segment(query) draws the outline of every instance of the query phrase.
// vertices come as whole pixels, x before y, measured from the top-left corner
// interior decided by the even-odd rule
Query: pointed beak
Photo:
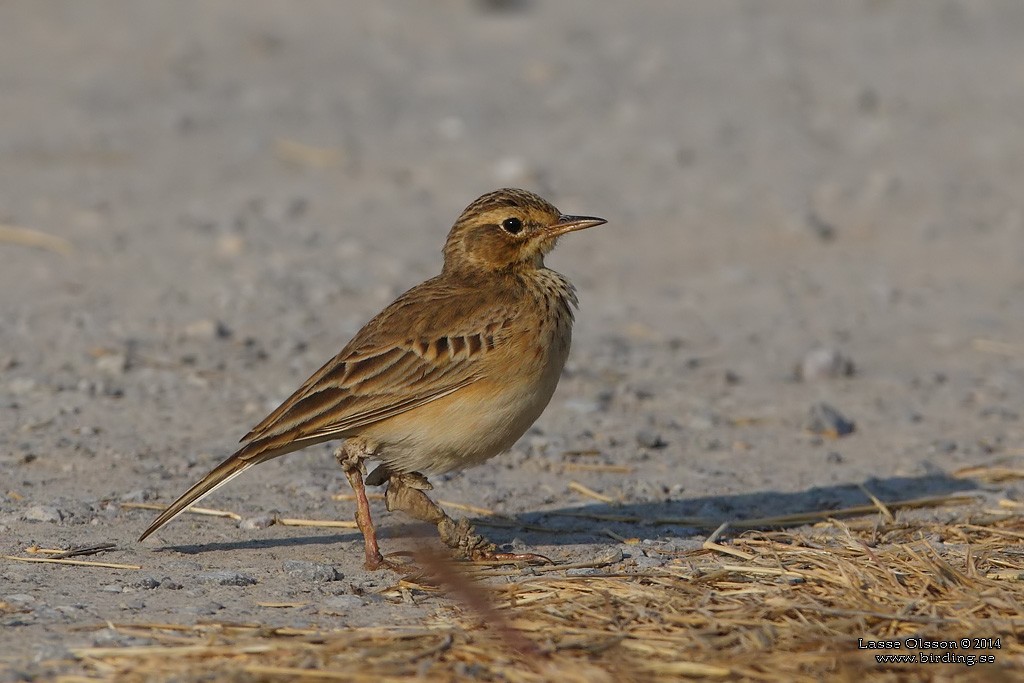
[[[548,227],[548,236],[555,237],[571,232],[585,229],[605,224],[606,220],[598,217],[561,215],[557,222]]]

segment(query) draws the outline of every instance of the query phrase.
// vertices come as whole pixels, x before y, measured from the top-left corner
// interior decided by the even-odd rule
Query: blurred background
[[[0,661],[44,662],[66,656],[69,643],[140,643],[132,637],[68,629],[100,623],[216,620],[304,627],[434,623],[445,602],[403,591],[399,605],[377,597],[395,577],[361,571],[361,539],[349,530],[270,526],[276,515],[315,520],[351,519],[351,502],[332,498],[346,486],[326,444],[263,465],[206,500],[244,522],[185,515],[148,544],[134,543],[154,512],[234,449],[235,442],[399,293],[440,271],[443,238],[459,212],[478,195],[505,185],[537,190],[565,212],[603,216],[608,225],[566,237],[546,262],[576,283],[581,301],[571,358],[549,409],[513,450],[473,470],[432,479],[437,499],[511,516],[488,535],[570,563],[621,552],[613,571],[646,571],[701,545],[718,520],[750,519],[895,500],[969,492],[976,509],[1019,509],[1024,490],[1024,2],[935,0],[757,1],[409,0],[370,2],[235,0],[4,0],[0,13],[0,554],[95,544],[115,545],[104,557],[143,569],[100,571],[4,561],[0,611],[11,630]],[[904,586],[906,605],[842,615],[845,629],[887,613],[965,625],[977,606],[947,613],[919,599],[941,589],[969,592],[978,576],[1005,536],[972,546],[962,531],[920,531],[928,587]],[[709,632],[778,656],[820,654],[824,628],[771,604],[770,613],[807,627],[811,640],[795,641],[773,625],[698,628],[701,647],[717,647]],[[417,531],[373,501],[387,551],[410,547]],[[843,535],[844,556],[891,574],[876,556]],[[341,579],[319,584],[287,569],[293,559]],[[928,519],[964,519],[964,507],[921,510]],[[850,581],[851,608],[863,609],[866,582]],[[209,581],[210,568],[252,578]],[[874,636],[893,637],[896,621],[884,619]],[[693,515],[712,520],[708,529],[680,525]]]
[[[566,239],[548,262],[576,282],[582,303],[570,372],[541,427],[619,460],[632,458],[636,428],[656,430],[641,440],[689,477],[708,458],[723,458],[705,471],[707,491],[792,489],[875,474],[911,474],[986,459],[1019,440],[1024,320],[1024,115],[1024,4],[1017,2],[634,2],[436,0],[380,3],[135,0],[99,3],[23,1],[0,4],[0,286],[0,387],[10,476],[109,493],[176,479],[220,454],[398,293],[440,270],[440,246],[453,219],[477,195],[503,185],[542,192],[566,212],[604,216],[608,226]],[[809,402],[830,399],[859,422],[840,469],[818,469],[835,446],[805,439],[799,425]],[[792,370],[807,350],[824,344],[852,356],[858,375],[816,387],[793,387]],[[77,471],[104,472],[125,461],[124,481],[82,480]],[[767,420],[759,433],[729,432],[736,416]],[[58,455],[23,471],[21,459],[44,452]]]

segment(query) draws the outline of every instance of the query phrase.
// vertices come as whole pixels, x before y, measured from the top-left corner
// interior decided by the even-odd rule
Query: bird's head
[[[449,234],[444,248],[445,270],[480,269],[491,271],[511,270],[542,267],[543,256],[553,249],[558,238],[567,233],[604,224],[605,220],[597,217],[563,215],[551,204],[535,194],[524,190],[506,188],[483,195],[468,206],[457,219]]]

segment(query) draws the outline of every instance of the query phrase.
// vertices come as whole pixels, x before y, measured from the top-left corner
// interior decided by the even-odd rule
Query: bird
[[[364,538],[366,569],[399,568],[381,554],[365,488],[387,484],[385,500],[387,511],[400,511],[436,525],[441,539],[459,559],[503,561],[545,559],[538,555],[501,553],[464,519],[454,520],[425,494],[433,487],[426,477],[475,466],[509,449],[541,415],[553,395],[569,353],[577,294],[567,278],[545,266],[544,258],[564,235],[607,223],[599,217],[564,214],[542,197],[523,189],[504,188],[483,195],[468,205],[451,227],[444,245],[442,273],[406,291],[369,322],[341,350],[241,439],[241,447],[168,506],[139,537],[140,541],[249,468],[269,460],[323,442],[344,440],[333,453],[356,496],[356,523]],[[381,463],[367,476],[366,460]]]

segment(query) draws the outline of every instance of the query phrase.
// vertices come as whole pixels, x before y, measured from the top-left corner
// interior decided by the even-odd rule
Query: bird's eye
[[[507,232],[511,234],[517,234],[522,231],[523,227],[522,221],[516,217],[509,217],[502,222],[501,227]]]

